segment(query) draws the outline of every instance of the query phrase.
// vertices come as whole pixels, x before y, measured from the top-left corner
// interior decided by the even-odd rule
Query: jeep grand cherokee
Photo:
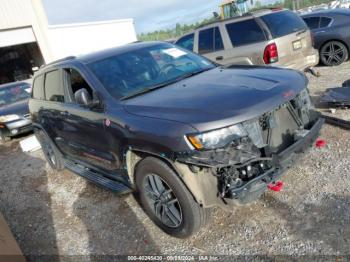
[[[154,222],[168,234],[182,238],[190,236],[206,223],[211,207],[217,206],[229,209],[232,205],[248,203],[255,200],[291,166],[297,155],[313,144],[324,122],[312,108],[307,88],[307,80],[301,72],[277,68],[253,66],[238,66],[224,67],[215,65],[205,58],[168,43],[154,42],[129,44],[125,46],[79,57],[70,57],[50,64],[40,69],[35,75],[33,96],[29,103],[36,134],[42,146],[46,159],[53,168],[59,170],[67,168],[95,183],[120,194],[136,192],[145,211]]]

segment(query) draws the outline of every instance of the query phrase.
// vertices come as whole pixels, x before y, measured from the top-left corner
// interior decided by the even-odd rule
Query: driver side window
[[[75,101],[75,99],[74,98],[77,91],[81,89],[85,88],[89,94],[92,99],[93,97],[93,93],[92,89],[82,76],[78,71],[72,68],[68,69],[65,69],[65,70],[67,74],[67,82],[69,91],[71,94],[71,96],[74,103]]]

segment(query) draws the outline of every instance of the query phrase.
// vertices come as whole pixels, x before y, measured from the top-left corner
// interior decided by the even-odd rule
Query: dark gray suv
[[[36,73],[33,86],[33,94],[29,104],[35,130],[48,162],[57,170],[67,168],[97,184],[118,193],[136,192],[145,211],[156,224],[167,233],[182,238],[190,236],[206,223],[211,208],[217,206],[228,209],[237,204],[245,204],[255,200],[277,181],[286,169],[293,165],[297,155],[313,144],[324,122],[311,107],[306,78],[302,73],[290,70],[267,67],[247,66],[218,67],[205,58],[168,43],[150,42],[133,44],[81,57],[70,57],[43,67]]]

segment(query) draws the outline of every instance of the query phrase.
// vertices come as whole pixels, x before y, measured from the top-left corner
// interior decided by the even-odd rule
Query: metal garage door
[[[0,48],[3,47],[10,46],[27,43],[36,42],[36,39],[34,35],[33,31],[31,27],[27,27],[25,28],[14,29],[8,30],[0,31]]]

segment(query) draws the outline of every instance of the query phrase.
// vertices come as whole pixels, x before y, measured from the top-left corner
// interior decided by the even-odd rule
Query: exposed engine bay
[[[274,110],[263,114],[257,118],[241,123],[247,132],[248,136],[237,139],[224,148],[204,151],[196,151],[190,156],[180,158],[177,160],[185,162],[195,171],[199,168],[207,168],[218,180],[218,188],[219,196],[223,199],[233,199],[240,194],[242,190],[248,191],[248,185],[252,185],[258,177],[258,182],[265,185],[260,186],[266,188],[266,184],[274,181],[274,175],[280,171],[290,167],[291,163],[282,163],[276,160],[278,155],[281,154],[294,144],[308,135],[311,129],[319,117],[318,113],[312,110],[310,98],[307,89],[305,89],[293,99],[281,105]],[[257,197],[261,196],[261,190],[257,190]],[[284,152],[288,154],[293,153]]]

